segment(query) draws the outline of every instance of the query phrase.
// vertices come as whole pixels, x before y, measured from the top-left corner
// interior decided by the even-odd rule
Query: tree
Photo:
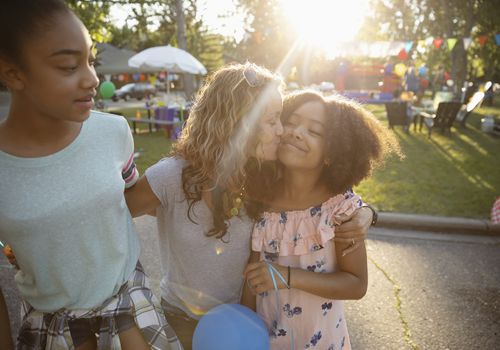
[[[239,0],[238,3],[240,8],[246,13],[248,20],[245,25],[246,36],[238,46],[238,55],[241,60],[249,60],[272,69],[276,69],[285,57],[290,49],[293,45],[293,38],[291,37],[287,22],[277,0]]]
[[[93,1],[71,0],[66,0],[69,6],[82,21],[87,28],[93,40],[97,42],[105,42],[109,40],[111,36],[112,25],[109,19],[109,12],[111,3],[107,1]]]
[[[448,39],[453,37],[458,39],[452,50],[448,50],[445,44],[441,50],[430,50],[421,54],[415,53],[415,57],[419,57],[431,62],[445,62],[452,75],[456,87],[461,87],[464,81],[471,78],[468,74],[468,62],[474,55],[481,56],[487,72],[493,72],[497,70],[500,55],[498,48],[491,45],[479,52],[475,49],[466,50],[462,38],[475,36],[479,33],[487,33],[491,35],[500,32],[500,24],[497,20],[500,16],[500,8],[496,0],[455,0],[451,2],[447,0],[372,0],[372,7],[374,16],[367,19],[362,34],[362,38],[380,39],[381,35],[384,39],[401,40],[417,40],[429,37]]]

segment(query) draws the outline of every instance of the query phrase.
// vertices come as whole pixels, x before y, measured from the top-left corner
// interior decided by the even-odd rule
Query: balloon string
[[[276,280],[275,275],[275,273],[278,277],[286,287],[287,289],[291,289],[290,288],[285,279],[282,275],[273,265],[268,262],[266,262],[273,284],[274,290],[275,290],[277,305],[277,320],[281,320],[280,313],[280,304],[281,306],[279,291]],[[290,330],[291,342],[291,349],[294,350],[294,342],[293,329]]]

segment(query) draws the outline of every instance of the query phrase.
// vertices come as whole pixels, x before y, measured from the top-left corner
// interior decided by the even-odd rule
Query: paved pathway
[[[426,233],[400,230],[372,229],[367,243],[369,260],[369,287],[367,295],[362,300],[346,302],[347,319],[354,349],[463,349],[470,348],[493,349],[500,344],[500,248],[500,237]],[[149,217],[136,219],[142,242],[141,260],[151,278],[154,292],[159,292],[160,266],[154,218]],[[15,332],[19,324],[18,309],[19,298],[13,284],[12,270],[0,268],[0,283],[8,301]],[[6,264],[5,258],[0,257],[0,266]]]

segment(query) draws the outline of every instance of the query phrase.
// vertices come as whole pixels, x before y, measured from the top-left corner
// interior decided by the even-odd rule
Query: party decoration
[[[456,44],[457,40],[456,38],[451,38],[447,39],[447,42],[448,48],[450,51],[453,50],[453,49]]]
[[[405,49],[401,49],[401,50],[398,55],[398,57],[402,60],[406,60],[408,57],[408,55]]]
[[[245,306],[237,304],[222,304],[212,309],[203,316],[198,323],[194,333],[192,346],[193,350],[254,350],[269,349],[269,334],[264,322],[257,314]]]
[[[497,46],[500,46],[500,34],[496,34],[495,37],[495,39]]]
[[[443,42],[443,39],[441,38],[435,38],[433,41],[433,43],[436,49],[439,49],[441,46]]]
[[[153,74],[151,74],[150,76],[149,74],[148,80],[149,78],[149,83],[152,85],[154,85],[157,79],[157,76]]]
[[[99,91],[103,99],[109,99],[114,95],[115,89],[115,85],[111,82],[107,81],[100,84]]]
[[[419,75],[422,76],[426,76],[427,72],[427,67],[424,65],[420,67],[419,70]]]
[[[483,47],[486,43],[488,39],[488,36],[486,35],[481,35],[483,36],[479,36],[478,39],[481,47]]]
[[[465,50],[467,50],[471,44],[472,42],[472,38],[468,37],[464,38],[463,37],[463,41]]]
[[[426,44],[425,40],[419,40],[417,46],[417,48],[416,48],[419,53],[424,53],[426,50]]]
[[[141,75],[137,73],[133,74],[133,79],[134,81],[138,81],[140,79]]]
[[[395,74],[399,76],[399,77],[403,77],[405,74],[407,69],[406,65],[402,63],[399,63],[394,66],[394,70]]]
[[[407,53],[409,53],[413,46],[413,42],[412,41],[408,41],[405,46],[405,49]]]

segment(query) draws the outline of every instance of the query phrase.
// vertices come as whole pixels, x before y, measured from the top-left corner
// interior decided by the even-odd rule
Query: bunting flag
[[[426,45],[425,40],[419,40],[417,46],[416,50],[420,53],[424,53],[426,50]]]
[[[487,35],[481,35],[483,36],[479,36],[478,39],[481,47],[483,47],[486,43],[488,39]]]
[[[413,42],[412,41],[408,41],[405,46],[405,49],[408,54],[411,50],[413,46]]]
[[[472,38],[468,37],[464,38],[463,37],[463,41],[465,50],[467,50],[470,46],[472,42]]]
[[[441,38],[437,38],[435,39],[434,39],[433,43],[436,49],[439,49],[441,46],[443,42],[443,39]]]
[[[362,41],[347,41],[338,43],[335,47],[334,52],[334,56],[342,57],[355,56],[364,56],[376,58],[383,57],[396,56],[402,61],[409,59],[411,50],[415,49],[420,53],[424,53],[434,47],[435,50],[442,49],[446,46],[449,51],[453,51],[459,39],[463,41],[464,49],[468,50],[472,43],[477,40],[478,44],[482,47],[487,43],[490,35],[480,35],[473,38],[469,37],[450,38],[430,37],[421,40],[411,41],[376,41],[372,42]],[[260,43],[263,40],[261,32],[254,32],[252,34],[255,41]],[[497,45],[500,46],[500,33],[494,34],[494,39]]]
[[[417,45],[416,50],[420,53],[424,53],[426,51],[426,47],[425,40],[419,40],[417,43]]]
[[[398,57],[402,60],[407,60],[408,56],[408,55],[405,49],[404,48],[399,52]]]
[[[455,38],[451,38],[447,39],[447,42],[448,48],[450,51],[453,50],[453,49],[457,42],[457,39]]]

